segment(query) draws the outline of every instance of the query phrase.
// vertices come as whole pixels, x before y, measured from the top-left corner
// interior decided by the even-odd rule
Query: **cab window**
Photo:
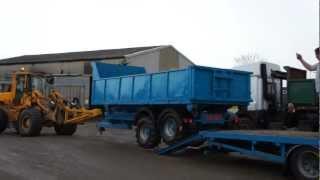
[[[11,84],[9,83],[0,83],[0,92],[10,92],[11,90]]]

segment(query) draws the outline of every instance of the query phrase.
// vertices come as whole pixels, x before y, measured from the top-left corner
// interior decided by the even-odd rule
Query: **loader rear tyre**
[[[56,125],[54,128],[57,135],[71,136],[75,133],[77,129],[77,125],[75,124],[65,124],[63,125]]]
[[[309,147],[305,146],[307,147],[301,147],[294,151],[290,159],[290,169],[295,178],[301,180],[314,180],[319,179],[319,151],[313,147]]]
[[[160,121],[161,123],[161,136],[164,142],[168,145],[175,143],[180,140],[185,136],[185,134],[183,130],[183,123],[181,118],[177,112],[172,110],[173,111],[169,111],[162,116],[161,117]]]
[[[0,111],[0,134],[6,129],[8,124],[8,120],[5,112],[1,110]]]
[[[138,119],[136,133],[136,139],[139,146],[146,149],[150,149],[155,147],[159,145],[161,140],[160,135],[160,134],[156,128],[155,123],[148,117],[140,117],[142,118]]]
[[[42,115],[40,111],[36,108],[30,108],[23,110],[19,118],[19,132],[21,136],[30,136],[28,137],[35,136],[39,136],[42,128],[42,124],[41,123],[42,119]]]

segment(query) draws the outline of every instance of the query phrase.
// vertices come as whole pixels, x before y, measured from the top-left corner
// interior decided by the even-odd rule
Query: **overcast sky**
[[[235,65],[234,58],[243,54],[256,53],[272,62],[282,65],[301,66],[295,59],[295,52],[299,51],[311,62],[316,62],[313,51],[319,44],[319,0],[199,0],[195,1],[169,0],[87,0],[0,0],[0,58],[4,58],[28,54],[48,53],[105,49],[141,46],[166,45],[171,44],[197,64],[229,68]]]

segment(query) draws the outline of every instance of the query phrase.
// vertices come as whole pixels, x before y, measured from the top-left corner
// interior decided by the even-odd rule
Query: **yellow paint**
[[[24,71],[20,71],[13,74],[11,81],[11,88],[6,92],[0,92],[0,107],[8,116],[8,121],[18,121],[19,115],[23,110],[32,107],[36,107],[42,112],[44,121],[44,126],[51,126],[57,123],[61,123],[65,124],[67,123],[72,124],[76,124],[83,123],[90,120],[102,115],[102,110],[98,109],[89,110],[84,108],[71,108],[65,104],[65,100],[60,93],[55,90],[52,91],[48,97],[46,97],[40,92],[36,90],[31,90],[31,87],[27,86],[32,84],[30,81],[35,74],[28,72]],[[21,97],[17,97],[17,88],[19,85],[17,79],[24,79],[24,85],[20,84],[20,86],[23,86],[23,91]],[[64,119],[58,122],[57,117],[57,113],[61,113],[61,111],[64,115]],[[55,108],[49,108],[49,102],[55,102]]]

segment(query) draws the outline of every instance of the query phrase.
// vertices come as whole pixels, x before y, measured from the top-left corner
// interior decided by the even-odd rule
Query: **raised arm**
[[[302,56],[303,55],[301,55],[298,53],[296,53],[296,56],[297,58],[307,70],[311,71],[315,71],[317,68],[317,66],[315,65],[311,65],[304,60]]]

